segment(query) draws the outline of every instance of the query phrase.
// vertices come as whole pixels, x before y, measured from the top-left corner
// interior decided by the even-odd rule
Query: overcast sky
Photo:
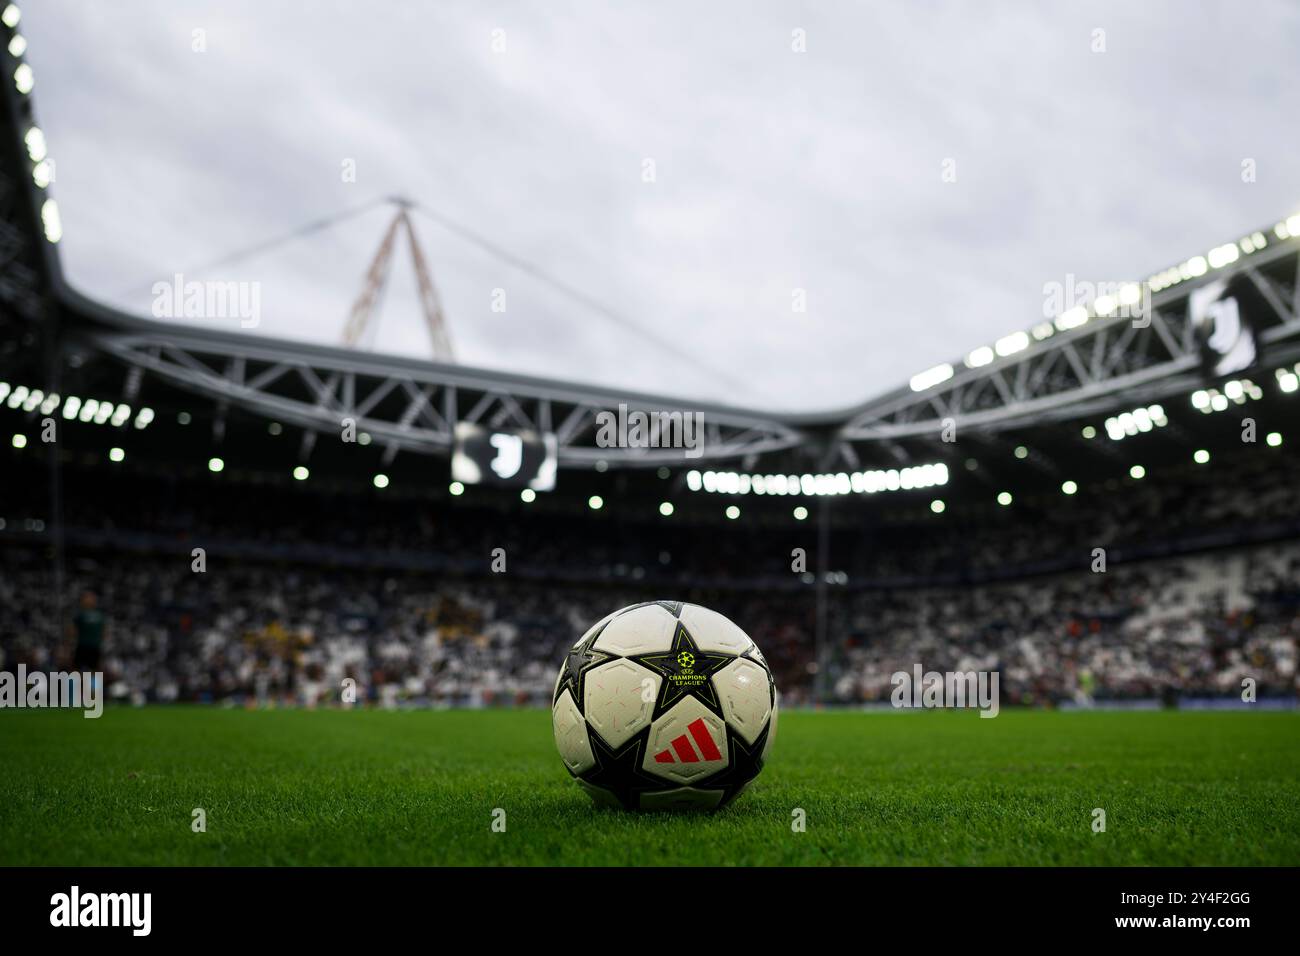
[[[416,219],[461,362],[783,410],[847,406],[904,383],[911,374],[1041,320],[1046,281],[1137,279],[1300,209],[1299,5],[1280,2],[1157,3],[659,2],[211,2],[44,0],[23,5],[38,115],[56,163],[65,267],[78,287],[141,315],[150,312],[152,284],[171,275],[262,283],[261,332],[335,344],[391,213],[381,208],[274,250],[206,273],[189,271],[211,260],[385,195],[406,194],[654,333],[663,349],[426,219]],[[403,248],[371,347],[426,358],[429,350]],[[357,182],[343,182],[343,161],[355,160]],[[505,289],[506,312],[491,310],[496,288]],[[806,312],[794,311],[795,289],[806,290]],[[1245,159],[1254,160],[1255,182],[1242,182]],[[806,52],[794,52],[794,30],[804,30]]]

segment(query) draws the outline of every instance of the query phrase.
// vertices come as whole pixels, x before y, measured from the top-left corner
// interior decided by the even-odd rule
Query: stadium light
[[[1028,347],[1030,342],[1027,332],[1020,331],[1004,337],[996,341],[994,347],[997,356],[1005,357],[1022,351]]]
[[[808,509],[803,506],[797,506],[793,511],[793,515],[796,520],[803,521],[808,517]]]
[[[1097,433],[1096,428],[1091,425],[1086,425],[1082,430],[1082,436],[1086,439],[1091,439],[1095,437]]]
[[[1028,449],[1022,445],[1016,447],[1014,451],[1015,457],[1020,460],[1027,458],[1028,454]]]
[[[1251,380],[1243,378],[1239,380],[1232,380],[1224,383],[1222,392],[1215,388],[1197,390],[1191,394],[1191,405],[1204,414],[1228,410],[1230,402],[1240,405],[1249,400],[1260,400],[1263,396],[1263,390]],[[1279,383],[1285,392],[1286,388],[1283,374],[1279,374]]]
[[[21,12],[16,4],[10,3],[4,9],[0,16],[0,22],[11,29],[17,26],[21,19]]]
[[[48,154],[47,143],[43,132],[40,127],[33,125],[28,130],[24,137],[24,143],[27,149],[30,160],[34,163],[38,163],[44,160]]]
[[[849,473],[782,475],[743,474],[734,472],[690,471],[687,475],[687,487],[693,491],[738,495],[790,495],[815,496],[845,495],[853,493],[870,494],[886,491],[910,490],[946,485],[950,476],[945,463],[931,463],[898,469],[878,470]]]
[[[728,519],[735,520],[739,518],[740,514],[740,508],[735,505],[731,505],[726,508],[725,514]]]
[[[1277,432],[1270,432],[1266,438],[1267,444],[1271,447],[1277,447],[1281,445],[1283,440],[1281,434]]]
[[[20,433],[18,433],[13,435],[12,440],[12,446],[16,449],[22,449],[26,447],[27,441],[26,436]]]
[[[1210,458],[1210,453],[1204,449],[1200,449],[1194,452],[1193,459],[1198,464],[1205,464],[1209,462]]]
[[[1208,265],[1213,268],[1221,268],[1238,260],[1240,253],[1236,243],[1228,243],[1211,249],[1208,255]]]
[[[109,458],[111,462],[119,463],[124,460],[125,456],[124,450],[118,447],[112,447],[109,452]]]
[[[389,486],[389,478],[384,474],[380,473],[373,476],[373,486],[378,489],[383,489]],[[453,494],[457,493],[453,490]]]
[[[1061,484],[1061,491],[1066,495],[1072,495],[1076,493],[1078,488],[1077,483],[1072,480],[1067,480]]]
[[[449,493],[453,496],[459,496],[463,495],[465,488],[464,484],[459,481],[452,481],[449,486]],[[387,483],[387,479],[385,479],[385,484]]]
[[[536,493],[534,489],[530,488],[525,488],[521,490],[520,497],[524,503],[532,503],[536,498]]]
[[[222,459],[217,457],[212,457],[208,463],[209,472],[218,473],[224,470],[224,463]]]
[[[936,514],[940,514],[944,512],[946,507],[945,502],[941,499],[933,499],[930,504],[930,510]]]
[[[588,505],[591,510],[599,510],[602,508],[604,503],[602,498],[597,495],[592,495],[588,501]]]
[[[1056,318],[1054,323],[1057,330],[1064,332],[1086,324],[1088,317],[1087,310],[1082,306],[1077,306],[1062,313]]]
[[[955,372],[951,364],[945,363],[922,372],[912,377],[910,381],[910,386],[913,391],[918,392],[924,391],[950,379]]]
[[[300,465],[295,467],[292,473],[295,480],[304,481],[308,479],[310,473],[308,468]]]
[[[1168,420],[1162,405],[1154,404],[1121,413],[1106,420],[1105,425],[1108,437],[1112,440],[1116,441],[1168,425]]]
[[[8,46],[8,50],[12,57],[17,58],[21,57],[25,52],[27,48],[27,42],[24,37],[20,34],[15,33]]]
[[[1002,506],[1008,506],[1012,503],[1013,497],[1010,492],[1003,491],[998,494],[997,499],[998,504]]]
[[[59,242],[63,235],[60,216],[57,203],[53,198],[48,198],[42,206],[41,215],[45,238],[52,244]]]
[[[972,351],[966,356],[965,363],[969,368],[977,368],[985,366],[993,362],[995,355],[994,350],[988,346],[983,346]]]
[[[662,516],[667,517],[672,515],[674,511],[674,507],[672,503],[667,501],[660,503],[658,511]]]
[[[1140,480],[1146,475],[1145,468],[1141,465],[1132,465],[1129,471],[1130,477],[1136,480]]]

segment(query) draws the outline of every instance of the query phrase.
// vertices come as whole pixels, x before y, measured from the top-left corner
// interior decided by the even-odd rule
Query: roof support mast
[[[392,258],[399,231],[405,230],[418,286],[420,302],[431,341],[433,359],[447,362],[454,361],[454,353],[439,297],[408,212],[413,204],[405,198],[395,197],[392,201],[397,210],[369,267],[363,288],[353,305],[343,332],[343,344],[354,348],[376,321],[376,311],[391,270]]]

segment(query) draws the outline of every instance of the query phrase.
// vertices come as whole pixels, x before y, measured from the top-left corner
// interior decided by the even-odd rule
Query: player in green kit
[[[99,671],[106,620],[104,614],[98,607],[97,595],[92,590],[87,590],[81,595],[79,611],[73,616],[73,629],[76,640],[74,655],[75,670],[94,673]]]

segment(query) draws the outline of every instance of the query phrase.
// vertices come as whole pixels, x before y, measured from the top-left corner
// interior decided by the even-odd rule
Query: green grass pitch
[[[638,815],[594,808],[560,764],[545,711],[431,712],[251,711],[181,707],[108,710],[96,721],[73,711],[0,712],[0,865],[530,864],[991,864],[995,865],[1294,864],[1300,859],[1300,713],[1074,713],[1006,711],[991,721],[973,713],[784,712],[771,760],[750,791],[716,815]],[[206,810],[207,833],[191,832],[192,810]],[[1093,808],[1106,810],[1106,832],[1093,833]],[[806,811],[806,832],[791,831],[794,809]],[[495,809],[505,810],[505,832],[492,832]]]

